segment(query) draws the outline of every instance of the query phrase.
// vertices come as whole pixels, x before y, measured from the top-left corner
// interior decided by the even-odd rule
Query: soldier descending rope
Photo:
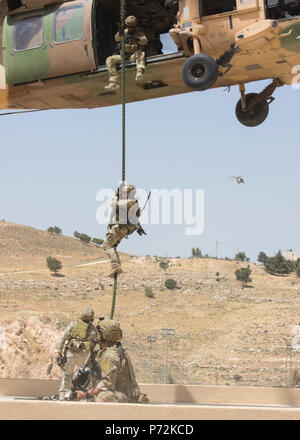
[[[126,238],[135,231],[140,235],[146,234],[139,221],[142,212],[136,199],[136,189],[134,185],[125,185],[118,188],[111,204],[112,210],[110,221],[103,246],[104,250],[110,259],[112,271],[107,275],[112,278],[117,274],[123,273],[122,272],[120,259],[117,251],[117,247],[123,238]]]

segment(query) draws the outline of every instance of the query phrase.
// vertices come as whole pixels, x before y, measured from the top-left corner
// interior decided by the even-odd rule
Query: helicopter
[[[245,182],[245,177],[239,176],[230,176],[230,178],[232,178],[236,180],[239,185],[242,184],[246,183]],[[251,176],[249,175],[246,176],[247,178]]]
[[[156,36],[168,33],[176,23],[180,29],[179,36],[182,43],[176,52],[165,54],[160,50],[148,56],[144,82],[139,87],[134,83],[135,61],[126,61],[126,103],[216,88],[238,86],[241,95],[234,111],[238,121],[247,127],[255,127],[264,122],[268,115],[270,105],[274,100],[274,92],[280,86],[300,83],[300,0],[177,0],[172,0],[172,7],[167,6],[170,0],[127,0],[126,13],[137,17],[148,16],[151,22],[151,28]],[[120,0],[1,0],[0,5],[0,109],[44,109],[95,108],[120,105],[122,97],[121,91],[107,93],[104,89],[107,79],[106,58],[114,53],[115,45],[114,36],[120,26]],[[261,80],[271,80],[270,84],[260,93],[246,93],[246,84]]]

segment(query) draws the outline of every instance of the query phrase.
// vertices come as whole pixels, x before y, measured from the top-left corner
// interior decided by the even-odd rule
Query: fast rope
[[[121,87],[122,93],[122,180],[121,178],[122,184],[125,184],[126,176],[126,87],[125,64],[125,37],[124,33],[125,27],[126,5],[126,0],[121,0],[120,5],[120,15],[122,35],[121,46],[121,51],[122,65],[121,69],[122,75],[122,83]],[[110,319],[113,319],[114,315],[116,301],[117,291],[118,274],[114,274],[114,282],[112,302],[111,310]]]

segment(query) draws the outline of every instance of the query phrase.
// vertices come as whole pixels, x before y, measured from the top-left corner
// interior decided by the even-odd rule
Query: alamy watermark
[[[185,225],[185,235],[202,235],[204,228],[204,189],[198,189],[154,189],[151,190],[151,196],[149,199],[149,191],[138,188],[132,199],[138,199],[139,207],[142,212],[140,217],[137,205],[133,206],[122,216],[122,197],[116,211],[116,191],[106,188],[98,191],[96,199],[100,204],[97,209],[96,216],[98,224],[103,225],[109,224],[114,217],[118,214],[118,223],[127,223],[128,221],[133,224],[138,223],[145,225],[151,224],[152,225],[172,225]],[[128,199],[131,199],[129,194]]]

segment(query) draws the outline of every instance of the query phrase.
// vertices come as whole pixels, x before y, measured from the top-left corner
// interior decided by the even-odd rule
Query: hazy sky
[[[127,105],[127,180],[142,188],[194,189],[203,188],[205,192],[205,229],[201,236],[185,236],[185,225],[146,225],[148,236],[133,235],[120,246],[121,250],[140,255],[189,256],[193,247],[198,247],[205,253],[215,255],[218,240],[218,255],[231,257],[239,250],[245,251],[253,261],[262,249],[269,255],[291,248],[300,253],[299,221],[300,215],[299,184],[300,147],[299,116],[300,91],[287,86],[275,91],[276,101],[271,104],[269,117],[264,124],[256,128],[245,128],[236,120],[234,112],[239,95],[238,87],[232,87],[230,93],[221,89],[192,93]],[[99,205],[95,197],[100,188],[113,188],[118,185],[121,175],[121,106],[90,110],[59,110],[0,118],[2,147],[0,169],[0,218],[42,229],[58,225],[65,235],[72,235],[75,230],[104,239],[106,227],[96,224],[96,211]],[[239,185],[228,176],[251,174],[245,185]],[[254,83],[246,87],[248,91],[260,91],[266,83]]]

